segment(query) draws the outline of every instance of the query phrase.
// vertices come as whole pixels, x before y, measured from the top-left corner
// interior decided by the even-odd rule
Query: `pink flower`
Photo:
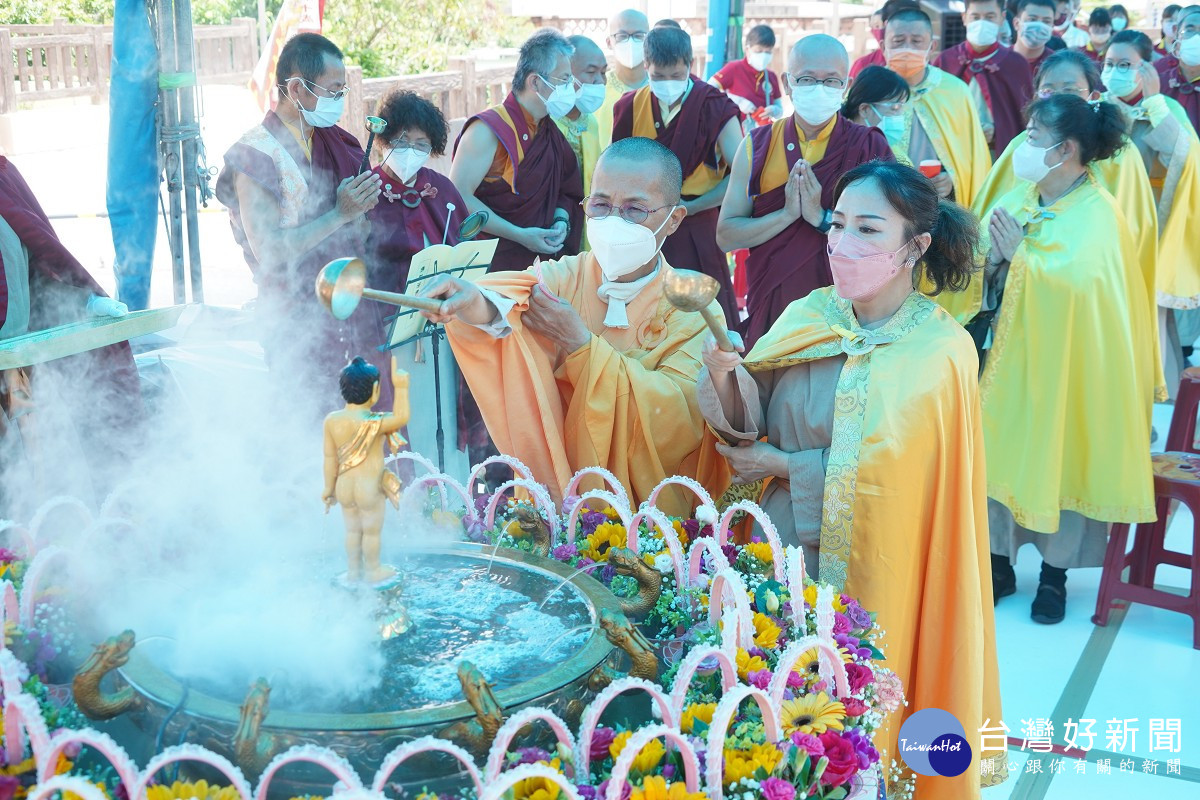
[[[876,680],[875,691],[877,699],[884,713],[891,713],[900,708],[904,700],[904,693],[902,683],[895,673],[888,670],[882,673]]]
[[[853,626],[849,617],[844,614],[839,612],[835,612],[834,617],[833,634],[847,634],[851,633]]]
[[[796,731],[791,734],[791,742],[807,753],[813,760],[818,759],[825,754],[824,747],[820,739],[812,734],[804,733],[800,731]]]
[[[610,746],[616,737],[616,733],[613,729],[605,727],[597,727],[593,733],[589,754],[592,761],[600,762],[609,757],[610,753]]]
[[[846,716],[851,718],[861,716],[868,711],[868,707],[863,701],[853,697],[840,698],[846,711]]]
[[[828,765],[821,778],[821,783],[833,787],[841,786],[852,778],[859,770],[859,760],[857,751],[853,743],[836,731],[827,731],[818,737],[825,749],[824,755],[828,760]]]
[[[793,670],[789,674],[786,682],[786,686],[792,688],[802,688],[805,683],[805,677],[798,672]]]
[[[749,684],[759,689],[764,690],[768,688],[772,675],[769,670],[763,669],[748,673],[748,680]]]
[[[763,800],[794,800],[796,793],[795,787],[789,782],[774,777],[770,777],[759,783],[759,791]]]
[[[858,693],[873,681],[874,675],[872,671],[869,667],[855,663],[850,663],[846,665],[846,670],[850,688],[852,692]]]

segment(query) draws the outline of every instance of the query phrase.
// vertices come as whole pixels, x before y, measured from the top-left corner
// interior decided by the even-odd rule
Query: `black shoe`
[[[1044,583],[1039,584],[1037,593],[1031,607],[1031,619],[1041,624],[1056,624],[1064,620],[1066,605],[1066,593],[1065,586],[1060,586]]]
[[[1008,558],[994,554],[991,556],[992,562],[992,577],[994,606],[1003,597],[1016,593],[1016,578],[1014,570]]]

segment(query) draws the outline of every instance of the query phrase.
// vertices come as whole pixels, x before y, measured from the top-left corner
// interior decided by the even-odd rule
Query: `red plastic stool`
[[[1200,406],[1200,368],[1188,368],[1183,373],[1164,453],[1152,456],[1157,521],[1136,526],[1132,548],[1126,552],[1131,526],[1123,523],[1113,525],[1108,543],[1093,623],[1104,627],[1115,601],[1124,600],[1184,613],[1193,618],[1193,647],[1200,650],[1200,454],[1195,445],[1197,411]],[[1164,542],[1171,500],[1177,500],[1187,506],[1194,516],[1192,554],[1166,550]],[[1190,569],[1192,577],[1189,595],[1183,596],[1154,589],[1154,580],[1157,567],[1164,564]],[[1121,579],[1125,566],[1130,568],[1128,582]]]

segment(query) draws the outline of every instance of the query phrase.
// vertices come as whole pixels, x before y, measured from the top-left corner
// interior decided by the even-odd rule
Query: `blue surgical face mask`
[[[873,104],[871,108],[877,116],[878,120],[875,125],[883,132],[890,143],[897,143],[901,141],[906,130],[905,117],[903,113],[896,115],[885,115]]]

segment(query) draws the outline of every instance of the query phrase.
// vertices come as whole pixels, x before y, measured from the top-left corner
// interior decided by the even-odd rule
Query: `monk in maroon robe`
[[[137,444],[134,432],[143,410],[139,381],[128,342],[121,343],[30,367],[7,371],[0,378],[0,441],[7,435],[8,419],[29,408],[31,417],[50,403],[62,403],[61,415],[70,419],[97,489],[109,488],[121,478],[120,466]],[[60,241],[46,214],[16,166],[0,155],[0,216],[4,224],[0,236],[0,348],[3,339],[86,319],[97,312],[89,309],[92,296],[107,298],[105,292]],[[39,387],[53,387],[47,392],[39,391]]]
[[[743,114],[750,118],[746,124],[766,124],[782,115],[782,101],[779,77],[769,69],[777,39],[768,25],[755,25],[747,33],[745,43],[745,57],[727,63],[710,78],[709,82],[724,91]]]
[[[748,247],[748,317],[741,326],[747,349],[764,334],[789,304],[832,282],[827,255],[826,235],[832,218],[833,190],[840,176],[868,160],[894,160],[885,136],[879,128],[862,126],[835,112],[824,120],[806,106],[790,117],[750,132],[748,148],[739,148],[720,220],[719,237],[725,247]],[[801,39],[790,53],[785,81],[789,86],[796,80],[846,81],[849,61],[845,48],[834,38],[818,33]]]
[[[979,93],[986,108],[980,110],[985,132],[989,130],[986,117],[990,116],[992,134],[990,144],[993,155],[1002,153],[1014,137],[1026,128],[1023,113],[1033,94],[1032,72],[1028,59],[999,43],[996,36],[1005,16],[999,0],[968,0],[963,16],[964,24],[969,24],[968,39],[942,52],[934,59],[933,65],[966,82],[974,94]],[[991,26],[983,31],[976,31],[975,26]]]
[[[1173,54],[1154,63],[1159,72],[1161,93],[1175,99],[1185,110],[1195,129],[1200,133],[1200,63],[1194,66],[1188,65]],[[1200,38],[1200,6],[1187,6],[1176,14],[1177,31],[1173,49],[1177,52],[1181,49],[1184,39],[1193,43]]]
[[[578,254],[582,233],[583,182],[577,158],[552,117],[563,117],[573,109],[579,85],[572,72],[570,59],[575,49],[556,30],[542,29],[529,38],[521,47],[511,92],[503,102],[468,119],[454,147],[450,177],[472,211],[487,211],[490,217],[482,232],[500,240],[490,270],[525,270],[537,258]]]
[[[274,384],[290,397],[311,396],[317,403],[336,398],[338,373],[351,358],[382,342],[382,331],[371,329],[369,313],[339,322],[321,307],[313,289],[319,269],[339,257],[362,256],[369,229],[366,214],[378,202],[382,180],[370,172],[358,174],[364,151],[356,138],[336,125],[345,83],[345,69],[340,51],[329,40],[316,34],[299,34],[282,49],[276,73],[282,97],[278,106],[227,151],[215,191],[219,200],[228,208],[234,236],[242,248],[259,290],[257,305],[262,342]],[[303,70],[313,63],[324,64],[319,73],[305,75]]]
[[[625,94],[614,106],[613,141],[636,136],[653,139],[670,148],[681,161],[684,177],[682,203],[689,213],[676,232],[666,240],[662,251],[668,262],[678,268],[700,271],[716,279],[721,287],[717,298],[730,325],[736,325],[738,316],[726,251],[716,243],[716,227],[728,177],[728,170],[742,137],[738,109],[722,91],[691,75],[692,53],[690,37],[681,30],[668,27],[654,28],[646,38],[645,50],[650,86]]]
[[[849,77],[853,78],[858,76],[863,70],[870,66],[877,66],[886,67],[886,61],[884,51],[882,48],[871,51],[855,60],[849,71]]]

